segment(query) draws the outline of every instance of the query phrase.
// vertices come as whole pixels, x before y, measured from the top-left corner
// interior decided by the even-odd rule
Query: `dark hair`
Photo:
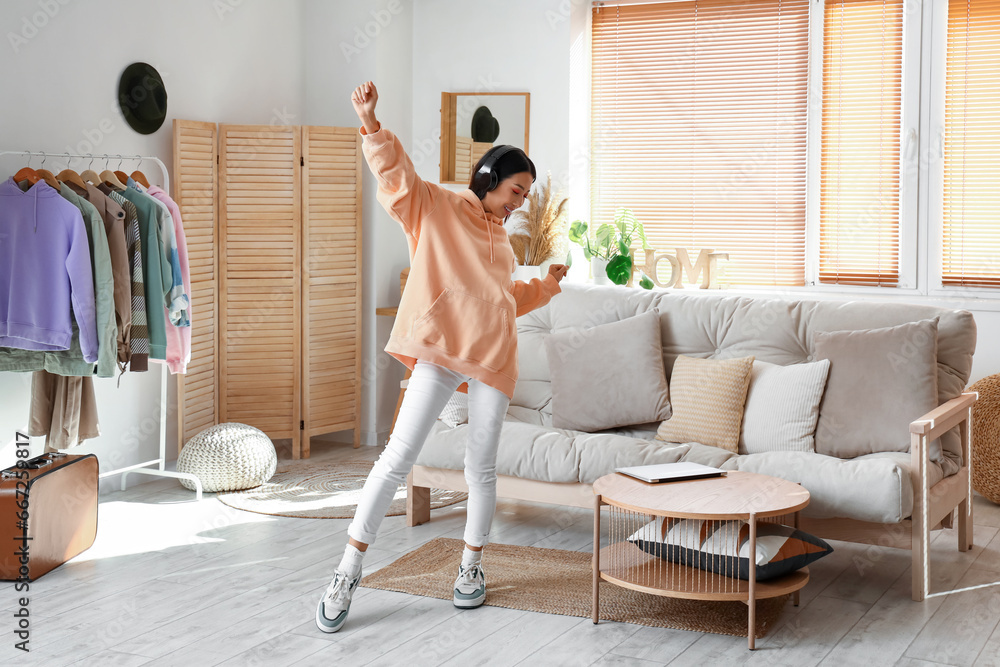
[[[517,173],[530,172],[533,183],[536,178],[536,170],[532,161],[520,148],[503,145],[498,145],[488,150],[476,164],[472,171],[469,187],[479,199],[483,199],[489,191],[493,189],[505,179]],[[490,171],[480,175],[480,169],[490,159],[492,155],[504,148],[508,149],[500,157],[492,167],[491,171],[497,177],[491,180]]]

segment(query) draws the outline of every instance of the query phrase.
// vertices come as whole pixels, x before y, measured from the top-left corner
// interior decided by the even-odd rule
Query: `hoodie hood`
[[[504,219],[486,212],[482,202],[476,194],[469,188],[457,193],[475,208],[478,217],[483,220],[486,225],[490,240],[490,262],[494,264],[493,229],[494,225],[504,226]]]
[[[16,191],[32,198],[33,202],[33,232],[37,232],[38,212],[38,197],[41,196],[47,197],[58,193],[42,179],[33,184],[26,180],[15,182],[12,176],[5,181]]]

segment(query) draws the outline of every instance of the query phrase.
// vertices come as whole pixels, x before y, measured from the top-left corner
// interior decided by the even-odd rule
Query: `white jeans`
[[[438,365],[418,360],[410,377],[393,431],[386,447],[376,462],[364,485],[354,518],[348,529],[348,535],[361,543],[371,544],[399,486],[409,473],[434,423],[449,399],[462,382],[469,381],[469,413],[468,438],[465,455],[465,478],[469,488],[465,540],[470,546],[486,546],[496,506],[496,463],[498,443],[509,400],[504,393],[477,380]]]

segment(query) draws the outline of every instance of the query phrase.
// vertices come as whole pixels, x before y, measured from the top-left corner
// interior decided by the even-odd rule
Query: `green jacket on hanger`
[[[138,215],[141,240],[142,261],[147,312],[147,324],[150,348],[150,359],[166,360],[165,304],[173,283],[171,269],[164,255],[164,245],[161,240],[160,231],[164,223],[162,217],[166,214],[151,197],[136,190],[127,188],[119,194],[135,205]]]

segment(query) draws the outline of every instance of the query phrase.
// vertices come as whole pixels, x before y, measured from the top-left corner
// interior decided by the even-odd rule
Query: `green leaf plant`
[[[581,246],[588,261],[596,256],[607,260],[607,275],[612,282],[619,285],[627,284],[633,272],[633,261],[631,255],[631,245],[636,237],[640,238],[643,250],[649,247],[643,227],[631,209],[621,208],[615,212],[614,223],[602,223],[593,234],[593,240],[588,232],[589,226],[585,221],[577,220],[572,223],[569,230],[569,240]]]

